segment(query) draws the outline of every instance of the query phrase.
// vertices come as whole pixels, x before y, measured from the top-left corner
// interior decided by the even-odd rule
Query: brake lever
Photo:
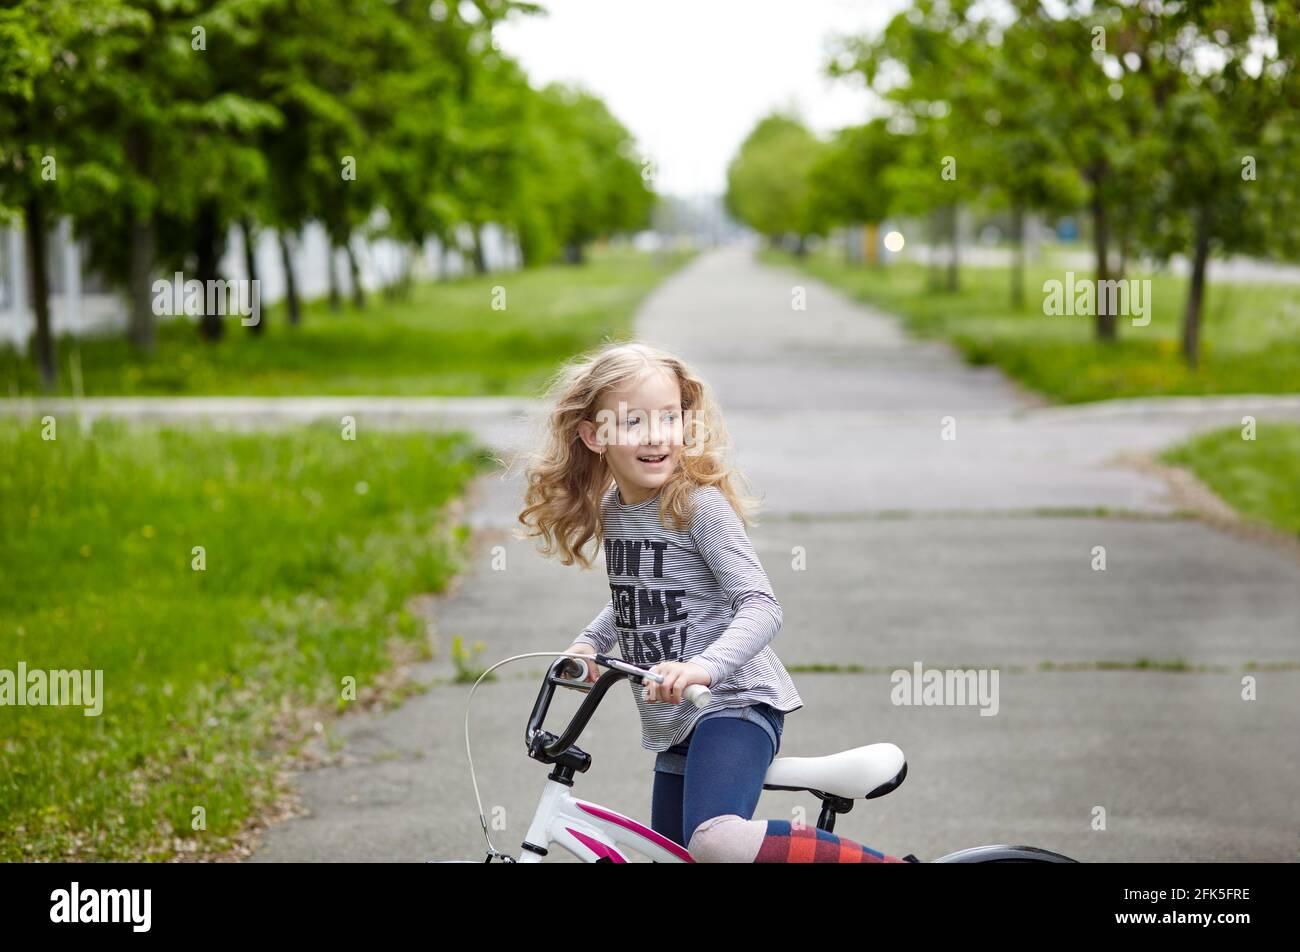
[[[662,683],[663,676],[617,658],[607,657],[602,657],[602,662],[609,667],[626,673],[634,680],[639,681],[647,677]]]

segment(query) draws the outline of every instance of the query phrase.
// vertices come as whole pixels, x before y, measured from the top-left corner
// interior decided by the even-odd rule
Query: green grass
[[[307,305],[300,327],[288,326],[282,307],[267,308],[265,335],[255,339],[234,316],[226,319],[226,339],[214,345],[199,340],[192,318],[160,321],[157,352],[147,357],[136,353],[122,336],[58,342],[60,390],[72,393],[71,360],[79,359],[85,395],[445,395],[534,395],[561,360],[599,344],[604,337],[629,338],[636,306],[655,285],[690,257],[682,252],[662,257],[622,250],[595,251],[585,266],[562,265],[416,285],[410,300],[393,300],[371,293],[366,309],[331,312],[324,300]],[[38,393],[39,378],[33,361],[10,348],[0,349],[0,396]],[[493,287],[505,288],[505,309],[493,310]]]
[[[1204,434],[1166,452],[1162,457],[1166,462],[1187,467],[1236,511],[1249,518],[1267,523],[1285,532],[1300,536],[1300,424],[1258,422],[1255,440],[1243,440],[1241,428],[1232,428]]]
[[[462,433],[361,434],[344,442],[337,427],[320,426],[277,435],[138,429],[102,422],[83,435],[72,421],[60,422],[56,441],[43,441],[38,420],[0,425],[0,669],[102,669],[105,698],[102,715],[88,718],[80,707],[4,707],[0,713],[0,860],[161,860],[177,855],[218,856],[273,794],[276,769],[315,718],[347,706],[342,685],[349,676],[364,693],[398,656],[417,658],[429,652],[424,625],[403,609],[409,595],[442,590],[462,559],[467,530],[450,519],[446,507],[487,459]],[[206,570],[193,569],[193,547],[205,548]],[[195,806],[206,811],[206,830],[192,829]]]
[[[1010,304],[1009,269],[962,267],[960,292],[927,291],[925,266],[902,262],[879,268],[846,265],[840,256],[826,252],[808,257],[802,267],[810,273],[858,299],[901,316],[915,335],[952,340],[971,364],[997,366],[1024,385],[1052,399],[1068,403],[1142,396],[1246,393],[1292,393],[1300,391],[1300,285],[1209,284],[1203,317],[1201,368],[1192,371],[1183,363],[1179,342],[1188,281],[1171,275],[1127,275],[1151,280],[1150,324],[1140,328],[1121,316],[1118,343],[1109,346],[1093,340],[1095,319],[1083,316],[1045,316],[1043,283],[1051,278],[1064,282],[1067,266],[1048,263],[1026,269],[1025,307],[1014,311]],[[763,259],[773,264],[794,264],[793,256],[768,250]],[[1075,268],[1075,281],[1093,275]]]

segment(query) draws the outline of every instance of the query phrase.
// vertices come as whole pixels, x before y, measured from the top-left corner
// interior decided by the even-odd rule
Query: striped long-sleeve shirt
[[[617,640],[623,659],[649,668],[665,660],[689,661],[705,669],[711,677],[711,703],[702,709],[690,703],[645,702],[641,687],[631,683],[642,723],[642,747],[661,752],[685,739],[698,717],[712,710],[764,702],[787,713],[804,705],[786,668],[769,645],[781,626],[783,613],[741,520],[720,490],[709,485],[692,490],[692,515],[686,531],[661,525],[658,494],[638,504],[623,504],[615,483],[603,498],[603,548],[612,599],[575,640],[607,654]]]

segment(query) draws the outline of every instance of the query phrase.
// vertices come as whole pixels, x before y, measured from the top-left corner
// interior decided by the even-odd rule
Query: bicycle
[[[662,683],[663,677],[648,669],[599,653],[592,655],[557,652],[533,652],[504,659],[483,672],[467,697],[465,733],[472,782],[488,852],[483,862],[540,863],[554,847],[562,847],[584,862],[627,863],[627,849],[653,862],[694,863],[686,848],[620,812],[570,794],[576,773],[584,773],[591,767],[592,757],[575,744],[610,687],[626,678],[642,686],[647,679]],[[469,704],[478,685],[494,668],[517,659],[540,656],[560,658],[549,666],[525,728],[525,744],[529,757],[552,767],[518,857],[497,850],[491,840],[474,773],[469,734]],[[874,800],[899,788],[908,773],[902,750],[892,743],[876,743],[817,757],[778,757],[769,764],[763,790],[807,791],[822,801],[816,828],[833,832],[837,816],[849,812],[857,799]],[[1038,847],[998,844],[970,848],[940,856],[933,863],[992,863],[1003,862],[1076,863],[1071,857]],[[557,687],[583,691],[587,695],[559,737],[542,727]],[[712,699],[708,687],[693,684],[684,691],[684,701],[705,708]],[[586,682],[589,661],[608,669],[593,683]],[[451,860],[442,862],[479,862],[474,860]]]

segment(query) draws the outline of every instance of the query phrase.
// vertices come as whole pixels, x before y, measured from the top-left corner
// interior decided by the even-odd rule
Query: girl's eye
[[[643,417],[636,415],[630,415],[627,419],[627,426],[632,427],[642,425]],[[661,418],[670,422],[675,422],[680,414],[673,412],[667,412]]]

